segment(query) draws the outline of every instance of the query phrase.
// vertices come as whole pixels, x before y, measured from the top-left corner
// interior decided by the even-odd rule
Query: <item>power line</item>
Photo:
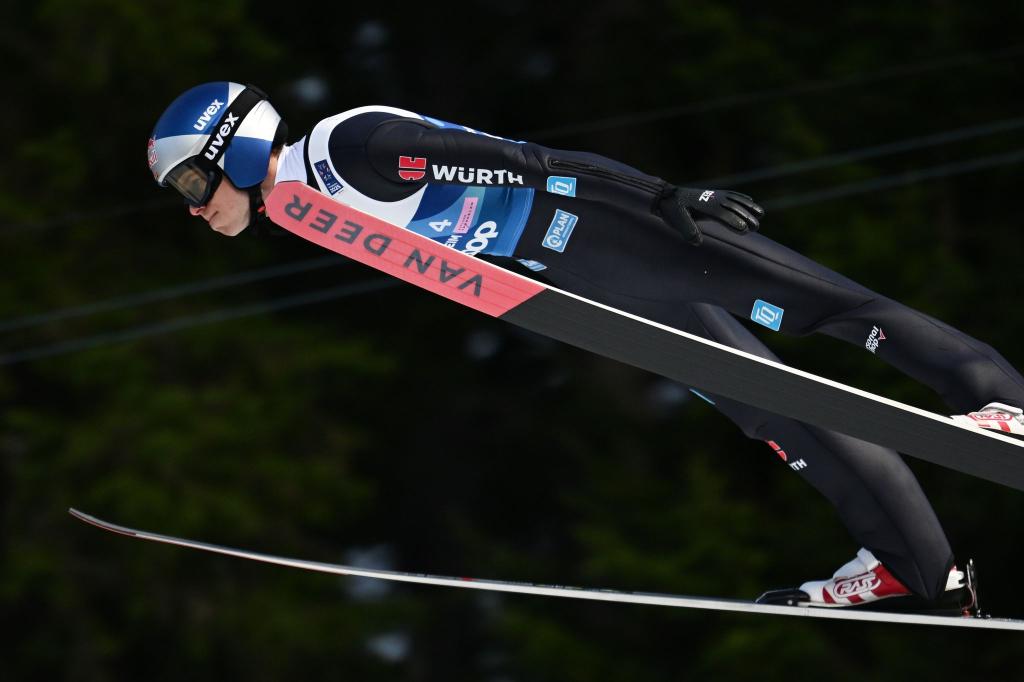
[[[10,331],[140,305],[316,269],[346,262],[343,258],[329,256],[171,287],[121,297],[46,313],[31,315],[0,322],[0,332]],[[735,186],[746,182],[790,175],[810,170],[819,170],[850,162],[1009,131],[1024,127],[1024,118],[1013,118],[862,148],[837,154],[696,182],[700,186]],[[996,166],[1016,163],[1019,159],[1015,152],[842,185],[818,191],[770,199],[764,202],[765,207],[777,210],[904,185],[930,178],[959,174]]]
[[[961,128],[948,130],[925,136],[908,138],[885,144],[859,148],[840,153],[708,179],[695,181],[691,183],[704,186],[735,187],[744,183],[787,176],[809,171],[833,167],[845,163],[889,155],[1016,130],[1024,128],[1024,118],[1012,118]],[[30,230],[40,230],[88,220],[101,220],[119,217],[139,212],[180,205],[180,200],[151,200],[90,212],[73,212],[49,221],[16,225],[0,226],[0,235]]]
[[[116,343],[144,338],[209,324],[306,305],[379,291],[397,286],[401,281],[390,278],[377,278],[353,284],[268,300],[263,302],[196,315],[182,317],[120,331],[96,335],[24,350],[0,356],[0,366],[12,365],[18,363],[66,354]]]
[[[723,110],[738,106],[763,102],[784,97],[829,91],[856,85],[863,85],[922,74],[930,71],[941,70],[988,61],[1014,58],[1024,54],[1024,44],[1016,44],[995,50],[977,53],[968,53],[910,64],[868,73],[861,73],[841,78],[810,80],[788,86],[725,96],[715,99],[613,116],[581,124],[573,124],[525,132],[518,139],[541,140],[598,132],[689,115]]]
[[[911,184],[925,180],[958,175],[1024,161],[1024,149],[1019,149],[1011,152],[983,157],[967,161],[940,165],[909,172],[881,177],[859,182],[845,184],[818,191],[781,197],[763,202],[766,209],[783,210],[850,196]]]
[[[705,113],[790,96],[820,92],[913,76],[932,71],[990,61],[1014,58],[1024,54],[1024,44],[1016,44],[985,52],[968,53],[910,64],[868,73],[861,73],[837,79],[811,80],[783,87],[738,94],[676,106],[629,113],[583,123],[536,130],[518,134],[516,138],[540,141],[548,139],[596,132],[699,113]],[[93,212],[74,212],[40,222],[0,226],[0,236],[31,230],[39,230],[91,220],[102,220],[165,207],[177,202],[152,200],[117,206]]]
[[[202,324],[206,324],[338,298],[368,293],[399,284],[398,280],[376,279],[337,288],[303,294],[196,316],[191,316],[117,332],[68,341],[0,356],[0,366],[73,352],[102,345],[166,333]],[[841,185],[814,192],[784,196],[762,202],[766,208],[776,211],[805,206],[833,199],[873,192],[927,180],[963,174],[1024,161],[1024,148],[1007,153],[982,157],[966,161],[930,167],[915,171]]]
[[[163,198],[137,202],[127,203],[93,211],[74,211],[50,219],[34,222],[4,225],[0,226],[0,235],[6,235],[29,231],[39,231],[56,227],[88,221],[102,221],[159,209],[163,210],[172,206],[181,206],[183,202],[179,199],[173,200]]]
[[[84,317],[90,315],[118,310],[139,305],[164,301],[172,299],[299,273],[352,262],[338,256],[327,256],[276,266],[252,270],[190,283],[122,296],[64,309],[38,314],[29,315],[0,322],[0,333],[34,327],[53,322]]]
[[[346,262],[338,257],[322,257],[281,266],[276,266],[107,300],[66,309],[22,317],[0,323],[0,332],[27,328],[55,321],[70,319],[179,297],[316,269]],[[850,162],[1009,131],[1024,127],[1024,118],[1014,118],[853,150],[838,154],[698,182],[699,185],[733,185],[825,168]],[[906,185],[929,179],[957,175],[1024,161],[1024,149],[1010,152],[832,187],[817,191],[780,197],[762,202],[765,207],[777,211]],[[32,350],[1,357],[9,359],[1,364],[10,364],[10,358],[32,359]],[[145,336],[154,333],[146,331],[161,325],[140,328]],[[45,348],[58,350],[67,344],[57,344]],[[90,338],[122,338],[116,334]],[[134,334],[133,329],[122,334]]]
[[[925,136],[906,139],[881,145],[866,147],[835,154],[700,181],[698,186],[729,188],[751,182],[788,176],[812,170],[818,170],[848,163],[946,144],[1024,128],[1024,118],[1015,118],[962,128]]]

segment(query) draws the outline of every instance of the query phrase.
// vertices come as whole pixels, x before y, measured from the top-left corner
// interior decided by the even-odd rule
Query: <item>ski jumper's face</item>
[[[248,226],[250,206],[248,194],[234,186],[228,179],[224,178],[207,204],[200,208],[190,207],[189,212],[194,216],[199,216],[206,220],[212,229],[227,236],[237,236]]]

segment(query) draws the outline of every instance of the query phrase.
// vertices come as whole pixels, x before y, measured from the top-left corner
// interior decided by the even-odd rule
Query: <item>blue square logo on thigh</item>
[[[573,177],[557,176],[549,176],[547,179],[546,188],[548,192],[565,196],[572,197],[576,197],[576,185],[577,179]]]
[[[564,252],[567,243],[578,220],[578,216],[572,214],[558,208],[542,241],[543,247],[559,252]]]
[[[784,313],[784,309],[769,303],[758,298],[754,304],[751,314],[751,320],[774,331],[779,331]]]

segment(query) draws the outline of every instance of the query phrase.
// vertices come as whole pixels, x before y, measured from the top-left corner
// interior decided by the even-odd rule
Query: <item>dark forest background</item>
[[[151,182],[143,151],[153,123],[171,98],[200,81],[227,79],[260,84],[289,122],[295,139],[320,118],[361,104],[391,104],[513,138],[605,154],[672,181],[742,188],[772,208],[762,232],[874,288],[966,330],[1024,367],[1020,343],[1022,98],[1024,4],[1006,1],[984,3],[534,2],[482,0],[460,4],[105,1],[5,3],[0,31],[6,101],[0,111],[0,580],[0,677],[6,680],[253,679],[568,681],[821,678],[844,680],[1023,679],[1020,635],[879,624],[829,623],[374,584],[227,559],[103,534],[68,517],[69,505],[130,526],[290,556],[410,571],[738,598],[828,575],[857,550],[829,506],[773,455],[675,383],[523,332],[407,286],[388,286],[370,269],[336,260],[291,237],[217,236]],[[1020,576],[1023,493],[911,460],[960,557],[978,561],[985,609],[1024,617]],[[786,338],[758,329],[775,351],[801,368],[942,413],[937,397],[860,349],[823,338]],[[264,270],[297,264],[292,275]]]

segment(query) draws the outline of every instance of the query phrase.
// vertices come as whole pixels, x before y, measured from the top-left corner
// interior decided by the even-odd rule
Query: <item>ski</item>
[[[452,577],[359,568],[342,565],[282,557],[138,530],[110,523],[75,509],[68,509],[74,517],[107,531],[139,539],[168,544],[255,561],[322,573],[418,584],[553,597],[694,609],[846,620],[1024,631],[1024,620],[965,616],[947,616],[911,613],[761,604],[753,601],[596,589],[461,577]]]
[[[279,182],[266,201],[268,215],[276,224],[315,244],[464,305],[535,332],[663,376],[691,387],[886,447],[955,470],[1024,491],[1024,442],[990,431],[958,424],[951,419],[780,364],[662,325],[524,277],[337,202],[301,182]]]

